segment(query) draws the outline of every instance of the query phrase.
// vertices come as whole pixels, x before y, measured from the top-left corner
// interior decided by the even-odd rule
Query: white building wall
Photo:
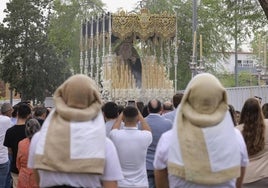
[[[234,74],[233,73],[235,72],[235,53],[233,52],[229,52],[227,55],[227,57],[222,57],[218,62],[217,60],[216,64],[219,64],[215,66],[217,67],[224,67],[226,72]],[[254,67],[257,63],[255,59],[255,57],[253,53],[249,52],[238,52],[238,62],[240,62],[242,63],[238,65],[239,68],[242,64],[243,67],[249,67],[245,64],[244,63],[248,61],[253,61],[253,63],[252,67]]]

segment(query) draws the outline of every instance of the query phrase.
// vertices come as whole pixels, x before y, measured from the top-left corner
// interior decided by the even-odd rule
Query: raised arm
[[[141,130],[146,130],[151,132],[151,128],[150,127],[146,121],[143,117],[139,110],[138,111],[138,117],[141,124]]]
[[[117,118],[114,124],[113,125],[112,130],[115,129],[120,129],[121,123],[123,119],[123,112],[121,112],[119,116]]]

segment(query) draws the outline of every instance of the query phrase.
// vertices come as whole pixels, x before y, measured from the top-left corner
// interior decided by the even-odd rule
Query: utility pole
[[[175,28],[176,26],[175,33],[176,31],[175,36],[175,47],[174,62],[174,71],[175,69],[174,78],[175,83],[174,86],[175,92],[177,92],[177,84],[178,80],[177,77],[177,73],[178,57],[178,7],[174,6],[173,5],[173,10],[175,13],[176,17],[176,21]]]
[[[238,85],[238,48],[237,39],[238,35],[237,33],[238,31],[237,24],[238,26],[237,21],[237,12],[238,4],[237,0],[236,0],[235,11],[235,87],[239,86]]]
[[[197,0],[193,0],[193,8],[192,23],[192,37],[194,40],[194,35],[195,31],[197,34]],[[197,62],[196,50],[194,55],[193,53],[195,60],[194,58],[194,62]],[[193,47],[196,49],[196,46]],[[195,43],[194,45],[196,45]]]
[[[197,63],[196,46],[196,37],[197,31],[196,33],[197,29],[197,0],[193,0],[192,3],[193,3],[192,8],[193,9],[192,12],[193,12],[192,17],[192,35],[193,51],[191,59],[192,57],[192,59],[190,63],[189,62],[191,73],[191,77],[192,79],[195,75],[197,71],[196,69]]]

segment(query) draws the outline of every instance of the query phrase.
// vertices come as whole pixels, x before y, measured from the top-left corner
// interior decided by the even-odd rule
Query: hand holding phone
[[[128,100],[127,105],[127,106],[131,106],[136,107],[136,103],[135,100]]]

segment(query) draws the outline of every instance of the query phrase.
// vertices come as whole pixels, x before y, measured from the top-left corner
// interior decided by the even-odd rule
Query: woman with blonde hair
[[[256,187],[260,188],[264,187],[268,187],[268,137],[267,122],[265,121],[259,101],[254,98],[250,98],[246,100],[242,109],[239,124],[237,127],[242,133],[247,147],[250,162],[247,168],[246,173],[244,178],[243,187],[247,188]]]

